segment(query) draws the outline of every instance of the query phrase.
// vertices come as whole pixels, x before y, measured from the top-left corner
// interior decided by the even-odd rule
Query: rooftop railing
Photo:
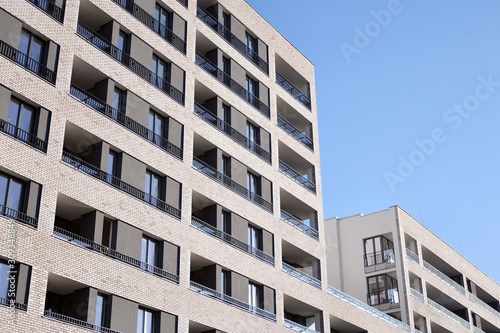
[[[406,252],[407,258],[408,258],[418,264],[419,264],[419,259],[418,255],[411,251],[410,249],[406,248]]]
[[[247,58],[266,74],[270,73],[269,72],[268,67],[268,63],[264,60],[252,49],[248,48],[246,44],[242,41],[223,25],[215,18],[202,7],[198,6],[197,9],[197,17],[210,27],[238,51],[242,54]]]
[[[27,311],[27,305],[23,303],[15,302],[13,303],[16,310]],[[0,305],[10,307],[12,303],[11,302],[12,300],[10,299],[0,298]]]
[[[8,218],[12,219],[27,225],[31,227],[37,228],[38,219],[31,217],[26,214],[5,206],[4,205],[0,205],[0,216],[4,216]]]
[[[304,326],[285,318],[284,321],[284,327],[290,328],[291,329],[297,332],[312,333],[320,333],[320,332],[307,328],[309,327]]]
[[[274,210],[272,204],[254,192],[250,191],[245,187],[239,184],[233,180],[229,177],[219,172],[214,168],[201,160],[193,156],[193,168],[220,183],[226,187],[232,190],[236,193],[242,196],[258,205],[263,208],[271,212]]]
[[[156,134],[144,126],[135,121],[120,111],[115,109],[83,89],[73,84],[72,83],[70,90],[70,94],[78,100],[94,110],[109,118],[158,147],[177,158],[182,160],[183,156],[183,150],[170,142],[165,138]]]
[[[293,137],[302,144],[312,150],[313,150],[313,141],[309,138],[306,135],[306,134],[300,131],[296,128],[284,118],[282,116],[278,115],[278,126],[284,130],[290,135]]]
[[[322,289],[321,284],[321,280],[318,279],[297,269],[290,265],[284,262],[282,262],[282,271],[290,275],[295,277],[300,280],[309,284],[319,289]]]
[[[399,320],[384,313],[349,295],[342,292],[330,286],[328,288],[328,293],[333,296],[364,311],[393,325],[400,328],[406,332],[411,332],[410,326],[400,321]]]
[[[454,289],[463,295],[465,295],[465,291],[464,287],[459,284],[446,275],[436,268],[429,263],[424,260],[423,263],[424,268],[440,279],[445,282],[449,285]]]
[[[211,62],[204,56],[197,52],[196,55],[196,64],[202,68],[226,86],[241,98],[251,105],[268,118],[270,117],[270,110],[269,106],[265,104],[256,96],[247,90],[237,82],[233,79],[226,73],[219,69],[216,65]]]
[[[59,22],[63,24],[64,16],[64,10],[60,7],[52,0],[26,0],[31,3]]]
[[[178,50],[184,54],[186,54],[186,42],[182,38],[178,36],[170,29],[162,24],[146,11],[132,0],[111,0],[116,3],[123,8],[138,20],[165,40],[173,46]],[[183,4],[187,7],[187,0],[177,0]]]
[[[18,127],[6,121],[7,120],[0,119],[0,131],[9,135],[43,152],[47,152],[47,142],[30,133],[25,131]]]
[[[148,82],[179,103],[184,105],[184,93],[171,85],[168,81],[152,72],[149,68],[146,67],[112,44],[103,37],[81,23],[78,23],[77,30],[77,34],[85,40],[112,58],[119,62],[140,77]]]
[[[77,157],[72,155],[64,150],[62,157],[62,161],[68,165],[88,175],[98,179],[142,201],[147,203],[176,218],[180,219],[181,215],[180,210],[170,205],[158,198],[154,197],[147,193],[132,186],[118,178],[101,170],[93,165],[82,160]]]
[[[319,234],[317,230],[307,225],[297,218],[283,210],[281,210],[281,214],[280,216],[283,221],[299,230],[305,234],[317,240],[319,240]]]
[[[179,276],[175,274],[166,271],[160,268],[141,261],[121,253],[111,248],[94,242],[88,239],[55,226],[53,234],[57,237],[78,246],[104,255],[115,259],[140,269],[146,272],[167,280],[177,283],[179,283]]]
[[[120,331],[112,330],[112,329],[99,326],[92,324],[88,322],[71,317],[57,313],[53,312],[49,309],[44,311],[44,317],[61,322],[94,331],[94,332],[107,333],[121,333]]]
[[[279,170],[288,177],[300,185],[313,193],[316,193],[316,185],[305,177],[299,173],[282,161],[280,159],[279,164]]]
[[[276,73],[276,83],[277,83],[281,86],[296,99],[309,109],[311,109],[311,102],[309,97],[298,89],[291,83],[287,80],[282,75],[277,72]]]
[[[202,119],[216,128],[231,138],[236,142],[243,146],[257,155],[268,162],[271,162],[271,154],[265,150],[258,144],[250,140],[244,135],[232,127],[221,119],[217,117],[211,112],[199,104],[195,102],[194,109],[194,113]]]
[[[44,65],[36,61],[0,39],[0,53],[1,55],[19,65],[42,79],[47,81],[52,84],[55,84],[56,80],[56,73],[48,68]]]
[[[233,246],[245,252],[250,255],[259,259],[274,266],[275,261],[274,257],[263,252],[263,251],[251,246],[236,238],[220,230],[193,216],[190,224],[197,229],[205,233],[221,240],[228,244]]]
[[[473,294],[472,293],[468,293],[468,298],[475,303],[479,305],[484,309],[490,313],[500,318],[500,312],[497,311],[486,303]]]
[[[227,303],[240,309],[272,321],[276,321],[276,316],[275,314],[255,306],[249,304],[245,302],[232,297],[200,284],[190,281],[189,289],[193,291],[208,297],[214,298],[220,301]]]
[[[457,322],[468,329],[470,329],[470,323],[466,320],[457,315],[449,310],[438,303],[429,298],[428,297],[427,302],[428,306],[441,313],[452,320]]]

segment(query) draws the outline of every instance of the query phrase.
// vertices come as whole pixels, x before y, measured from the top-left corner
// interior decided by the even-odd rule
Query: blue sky
[[[500,2],[491,0],[475,1],[388,0],[380,1],[318,0],[307,2],[296,0],[246,0],[315,65],[324,207],[325,217],[342,217],[359,213],[372,213],[398,204],[498,283],[500,279],[499,241],[500,223],[497,209],[500,205],[500,23]]]

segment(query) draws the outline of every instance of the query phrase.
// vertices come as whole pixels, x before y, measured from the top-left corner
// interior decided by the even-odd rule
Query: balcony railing
[[[216,128],[228,136],[234,141],[238,143],[268,162],[271,162],[271,154],[265,150],[259,145],[252,141],[251,141],[244,135],[230,126],[230,125],[214,115],[214,114],[199,104],[195,102],[194,109],[194,113],[202,119]]]
[[[424,260],[423,263],[424,268],[440,279],[445,282],[454,289],[463,295],[465,295],[465,288],[453,280],[436,268],[429,263]]]
[[[120,331],[112,330],[112,329],[99,326],[89,323],[88,322],[71,317],[57,313],[53,312],[50,310],[44,310],[44,317],[61,322],[94,331],[94,332],[107,333],[121,333]]]
[[[281,210],[281,220],[294,227],[302,232],[307,235],[317,240],[319,240],[319,234],[317,230],[303,223],[303,222],[292,215],[283,210]]]
[[[248,254],[274,266],[275,261],[273,256],[269,255],[258,249],[245,243],[242,241],[218,229],[195,217],[192,216],[191,225],[197,229],[205,233],[221,240],[228,244],[233,246],[247,253]]]
[[[290,320],[285,318],[284,321],[284,327],[286,327],[291,329],[297,332],[312,333],[321,333],[317,331],[310,329],[307,327],[294,322]]]
[[[414,288],[410,288],[410,292],[411,296],[418,300],[419,301],[423,303],[424,303],[424,295],[415,289]]]
[[[27,311],[27,305],[22,303],[14,302],[14,308],[18,310],[25,311]],[[3,298],[0,298],[0,305],[10,307],[12,306],[11,300]]]
[[[63,24],[64,16],[64,10],[60,7],[52,0],[26,0],[31,3],[59,22]]]
[[[186,42],[182,38],[178,36],[171,30],[167,27],[162,24],[152,16],[148,12],[138,5],[132,0],[111,0],[116,3],[123,8],[138,20],[165,40],[172,45],[178,50],[184,54],[186,54]],[[177,0],[182,3],[187,7],[187,0]]]
[[[313,141],[309,138],[307,137],[305,133],[301,132],[280,115],[278,115],[278,126],[305,146],[312,150],[313,150]]]
[[[469,292],[468,294],[468,298],[475,303],[479,305],[484,309],[490,313],[494,315],[499,318],[500,318],[500,312],[497,311],[486,303],[473,294]]]
[[[198,5],[197,10],[197,17],[210,27],[238,51],[242,54],[257,66],[262,71],[267,74],[269,73],[268,67],[268,63],[264,60],[253,50],[247,47],[247,45],[236,36],[228,29],[224,26],[215,18],[204,9]]]
[[[372,306],[382,306],[378,308],[381,310],[389,308],[387,309],[399,308],[400,304],[399,293],[397,289],[388,289],[384,290],[381,290],[377,292],[371,292],[367,293],[367,303]]]
[[[268,118],[270,117],[270,110],[269,106],[260,101],[258,97],[254,95],[221,70],[214,64],[198,52],[196,54],[196,64],[202,68],[207,72],[217,79],[231,90],[237,95],[255,108],[261,113]]]
[[[311,182],[307,178],[296,171],[291,167],[281,161],[279,161],[279,170],[288,177],[300,185],[313,193],[316,193],[316,187],[315,183]]]
[[[94,242],[88,239],[55,226],[53,234],[57,237],[80,247],[94,251],[115,259],[127,264],[131,265],[144,271],[164,279],[179,283],[179,276],[175,274],[166,271],[160,268],[141,261],[121,253],[111,248]]]
[[[100,100],[83,89],[76,86],[77,85],[72,84],[70,90],[70,94],[78,100],[94,110],[111,119],[146,140],[175,157],[182,160],[183,156],[183,150],[170,142],[165,138],[156,134],[144,126],[135,121],[121,112],[108,105],[103,101]]]
[[[0,53],[1,55],[19,65],[42,79],[47,81],[52,84],[55,84],[56,80],[56,73],[48,68],[44,65],[36,61],[5,42],[0,39]]]
[[[184,93],[174,87],[167,81],[163,78],[158,76],[146,67],[112,44],[104,38],[81,23],[78,23],[77,30],[77,34],[85,40],[106,54],[126,67],[137,75],[151,84],[176,101],[183,105],[184,105]]]
[[[38,221],[36,218],[28,216],[27,214],[20,212],[10,208],[3,205],[0,205],[0,216],[4,216],[22,223],[32,227],[37,228],[37,225]]]
[[[176,218],[180,219],[181,214],[180,210],[155,197],[124,182],[120,179],[101,170],[93,165],[82,160],[64,151],[62,157],[62,161],[72,167],[88,175],[98,179],[142,201],[147,203]]]
[[[321,284],[321,280],[318,279],[297,269],[290,265],[284,262],[282,262],[282,271],[288,274],[297,278],[302,281],[307,283],[319,289],[322,289]]]
[[[419,259],[418,255],[411,251],[410,249],[406,248],[406,250],[407,258],[408,258],[418,264],[419,264]]]
[[[396,263],[394,249],[387,249],[385,250],[376,252],[363,255],[365,267],[379,265],[384,263],[383,268],[387,268],[394,267]]]
[[[272,321],[276,321],[276,316],[275,314],[237,299],[222,293],[197,283],[190,281],[189,289],[193,291],[201,294],[208,297],[214,298],[218,300],[229,304],[245,311],[256,315]]]
[[[217,170],[196,157],[193,157],[193,168],[220,183],[226,187],[232,190],[236,193],[242,196],[258,205],[264,209],[272,212],[273,208],[272,204],[263,198],[259,195],[249,190],[245,187],[232,180],[231,178],[217,171]]]
[[[280,74],[276,71],[276,83],[277,83],[281,86],[296,99],[309,109],[311,109],[311,102],[309,97],[298,89],[292,84],[288,81]]]
[[[350,304],[358,308],[397,327],[400,328],[406,332],[411,332],[410,326],[402,322],[397,319],[386,314],[378,310],[355,298],[336,289],[329,285],[328,289],[328,293],[333,296],[341,300],[346,303]]]
[[[30,133],[25,131],[10,123],[0,118],[0,131],[9,135],[37,149],[43,152],[47,152],[47,142]]]
[[[470,323],[466,320],[457,315],[441,305],[429,298],[428,297],[427,302],[428,306],[441,313],[452,320],[456,321],[457,322],[468,329],[470,329]]]

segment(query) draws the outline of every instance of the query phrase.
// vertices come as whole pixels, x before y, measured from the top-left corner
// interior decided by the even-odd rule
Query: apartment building
[[[370,214],[328,219],[325,222],[327,253],[328,281],[332,286],[385,313],[402,321],[418,332],[446,333],[471,332],[480,332],[493,333],[500,332],[500,286],[397,205],[386,210]]]

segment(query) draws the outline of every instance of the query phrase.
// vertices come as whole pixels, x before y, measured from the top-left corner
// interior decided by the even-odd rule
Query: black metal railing
[[[71,317],[54,312],[49,309],[44,311],[44,315],[46,318],[56,320],[62,322],[80,327],[91,330],[95,332],[104,333],[121,333],[120,331],[112,330],[112,329],[95,325],[88,322]]]
[[[146,11],[132,0],[111,0],[116,3],[123,8],[138,20],[165,40],[173,46],[178,50],[184,54],[186,54],[186,41],[180,37],[175,34],[172,30],[162,24]],[[182,3],[187,7],[187,0],[177,0]]]
[[[24,213],[10,208],[3,205],[0,205],[0,216],[4,216],[35,228],[37,228],[38,221],[37,218],[31,217]]]
[[[54,236],[83,248],[85,248],[102,254],[128,264],[152,274],[177,283],[179,282],[179,276],[175,274],[166,271],[160,268],[141,261],[121,253],[111,248],[94,242],[88,239],[55,226],[53,231]]]
[[[64,9],[60,7],[52,0],[26,0],[29,2],[33,4],[37,7],[56,20],[61,23],[63,23],[64,17]]]
[[[72,167],[78,170],[102,181],[123,191],[128,194],[157,208],[172,216],[180,219],[181,215],[180,209],[178,209],[168,204],[164,201],[149,194],[127,183],[116,177],[101,170],[97,167],[78,158],[63,150],[62,161]]]
[[[255,108],[264,115],[269,118],[270,116],[270,110],[268,105],[259,100],[259,98],[247,90],[228,75],[221,70],[214,64],[198,52],[197,51],[195,63],[216,78],[225,85],[237,95]]]
[[[299,230],[305,234],[317,240],[319,240],[319,235],[318,230],[315,229],[307,225],[297,218],[287,212],[281,209],[281,213],[280,217],[283,221]]]
[[[199,104],[195,102],[194,109],[194,113],[207,122],[231,138],[236,142],[243,146],[257,155],[268,162],[271,162],[271,154],[265,150],[258,144],[250,140],[244,135],[230,126],[230,125],[219,118],[214,114]]]
[[[25,131],[10,123],[0,118],[0,131],[9,135],[43,152],[47,152],[47,142],[30,133]]]
[[[395,254],[393,249],[387,249],[385,250],[376,252],[363,255],[365,267],[381,264],[391,265],[395,265]]]
[[[237,299],[225,294],[205,286],[196,282],[190,281],[189,289],[193,291],[208,297],[211,297],[229,304],[248,312],[272,321],[276,321],[276,316],[275,314]]]
[[[221,240],[251,255],[272,265],[274,265],[274,257],[263,252],[263,251],[249,245],[238,239],[234,237],[195,217],[192,216],[191,225],[197,229],[205,233]]]
[[[316,193],[316,185],[305,177],[283,162],[279,160],[279,170],[288,177],[297,183],[310,191],[314,193]]]
[[[193,156],[193,168],[220,183],[233,191],[238,194],[255,203],[261,207],[271,212],[274,210],[272,204],[254,192],[250,191],[245,187],[232,180],[231,178],[219,172],[214,168],[201,160]]]
[[[70,86],[70,94],[77,99],[89,107],[96,111],[113,120],[161,149],[182,160],[183,156],[183,149],[182,149],[171,143],[165,138],[155,133],[127,116],[122,112],[115,109],[103,101],[92,95],[83,89],[73,84]]]
[[[264,60],[253,50],[247,47],[247,45],[236,36],[203,8],[199,6],[197,8],[197,17],[203,21],[238,51],[242,54],[258,67],[262,71],[267,74],[269,74],[269,68],[268,63]]]
[[[282,116],[278,115],[278,126],[305,146],[312,150],[313,150],[313,142],[311,139],[306,136],[306,134],[300,131],[291,124],[285,119]]]
[[[36,75],[41,78],[51,83],[51,84],[55,84],[56,78],[56,73],[48,68],[44,65],[36,61],[0,39],[0,54],[6,58],[12,61]]]
[[[298,89],[291,83],[285,79],[282,75],[277,72],[276,73],[276,83],[283,87],[284,89],[305,106],[310,109],[311,109],[311,102],[309,97]]]
[[[124,52],[117,47],[113,45],[103,37],[99,35],[81,23],[78,23],[77,30],[77,34],[87,41],[129,69],[140,77],[160,90],[184,106],[184,93],[172,86],[170,82],[167,81],[163,78],[158,76],[149,69],[134,59],[128,54]]]
[[[2,298],[0,296],[0,305],[10,307],[14,306],[13,307],[16,309],[24,311],[27,311],[27,305],[23,303],[19,303],[14,301],[16,300],[12,299],[8,299]],[[13,300],[14,302],[12,302]]]

